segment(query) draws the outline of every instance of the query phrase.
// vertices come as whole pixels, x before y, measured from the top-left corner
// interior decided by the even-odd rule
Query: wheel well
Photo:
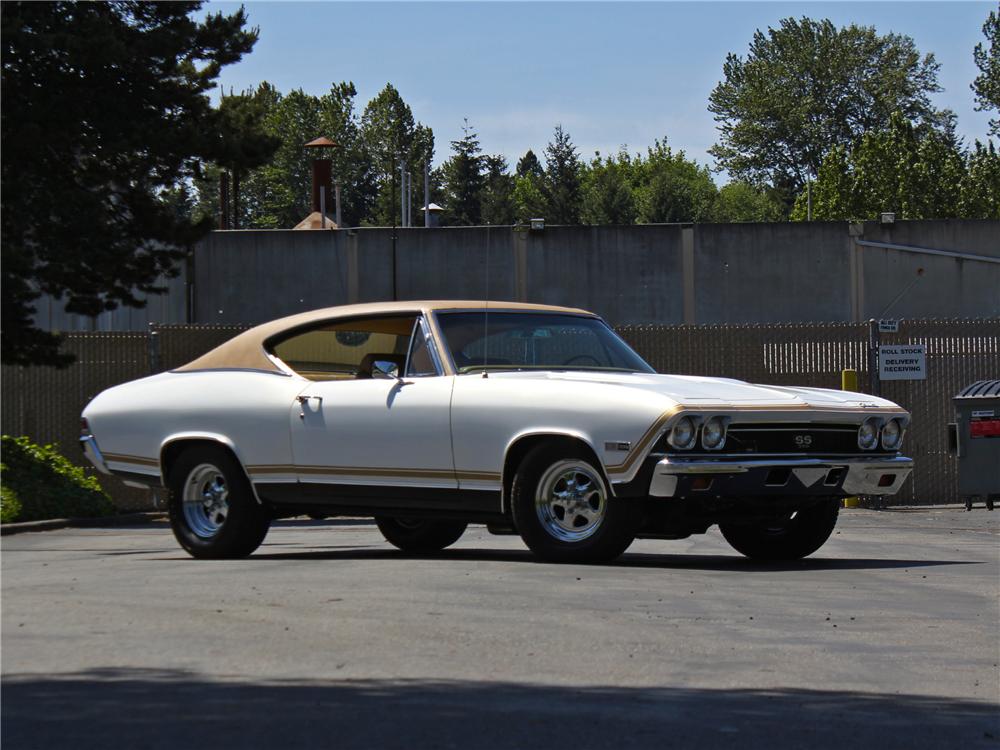
[[[542,444],[565,447],[569,451],[579,451],[590,460],[601,473],[610,493],[613,494],[613,489],[602,463],[591,446],[585,441],[579,438],[560,434],[538,434],[522,437],[510,446],[505,457],[502,476],[503,489],[502,506],[505,512],[509,510],[509,501],[514,475],[524,458],[536,447]]]
[[[242,463],[230,446],[223,442],[206,438],[182,438],[169,443],[162,448],[160,458],[161,472],[164,486],[169,487],[169,477],[175,463],[181,453],[188,449],[200,446],[221,448],[230,454],[243,471],[255,495],[257,490],[253,489],[253,484]]]

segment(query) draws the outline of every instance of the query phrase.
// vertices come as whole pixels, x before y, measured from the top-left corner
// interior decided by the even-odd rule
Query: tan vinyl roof
[[[528,311],[557,312],[592,316],[590,312],[575,308],[517,302],[491,301],[487,303],[481,300],[425,300],[365,303],[325,308],[292,315],[262,324],[240,334],[191,362],[175,369],[180,372],[217,369],[250,369],[277,372],[283,372],[266,353],[264,343],[276,335],[285,331],[332,319],[398,313],[424,313],[449,310],[484,310],[488,304],[490,311]]]

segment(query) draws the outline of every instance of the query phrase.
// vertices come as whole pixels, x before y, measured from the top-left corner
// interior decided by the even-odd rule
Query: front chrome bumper
[[[810,496],[815,494],[842,495],[892,495],[898,491],[913,468],[913,459],[901,456],[883,457],[765,459],[755,460],[686,460],[678,458],[664,458],[655,465],[649,489],[649,496],[666,498],[704,494],[714,496],[764,495],[773,494]]]
[[[107,466],[95,439],[92,435],[80,436],[80,442],[82,450],[89,461],[102,473],[110,476],[112,473]]]

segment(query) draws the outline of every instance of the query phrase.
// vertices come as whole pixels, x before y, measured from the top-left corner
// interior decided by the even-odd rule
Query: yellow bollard
[[[858,392],[858,378],[857,371],[853,369],[843,369],[841,375],[841,389],[845,391]],[[859,507],[860,501],[858,497],[852,496],[843,499],[843,507],[848,508],[854,508]]]

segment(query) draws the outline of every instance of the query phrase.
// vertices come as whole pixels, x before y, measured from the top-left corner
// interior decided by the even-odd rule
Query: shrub
[[[7,523],[15,520],[20,512],[21,506],[16,494],[8,486],[0,486],[0,523]],[[0,463],[0,474],[5,467]]]
[[[2,502],[4,506],[2,522],[64,518],[94,517],[112,515],[115,511],[113,504],[96,479],[61,455],[53,444],[41,446],[33,443],[26,437],[13,437],[4,435],[1,439],[3,459],[0,479],[5,490]],[[7,513],[8,493],[15,499],[11,505],[17,509],[11,514]]]

